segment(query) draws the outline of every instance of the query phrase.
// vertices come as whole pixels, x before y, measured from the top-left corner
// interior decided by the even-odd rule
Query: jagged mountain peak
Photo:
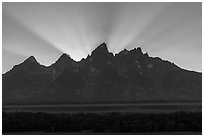
[[[107,44],[104,42],[102,43],[97,47],[106,48],[107,48]]]
[[[76,64],[76,61],[71,58],[69,54],[63,53],[56,62],[52,64],[49,68],[51,68],[52,71],[54,76],[58,75],[67,68],[67,69],[71,69],[72,70],[74,65]]]
[[[64,53],[59,57],[62,58],[71,58],[69,54],[65,53]]]
[[[103,43],[99,45],[96,49],[92,51],[91,55],[98,54],[108,53],[109,52],[107,47],[106,43]]]
[[[136,56],[140,57],[144,55],[148,57],[147,55],[149,54],[145,53],[147,54],[143,54],[141,47],[139,47],[129,50],[126,49],[126,48],[122,50],[118,53],[114,54],[117,56],[124,56],[128,57],[131,56],[136,57]]]
[[[24,70],[24,73],[27,72],[37,73],[40,72],[42,67],[43,67],[45,66],[41,65],[40,64],[33,55],[29,57],[21,63],[13,66],[13,68],[9,71],[4,74],[7,74],[7,76],[10,72],[11,74],[18,73],[19,73],[19,71],[23,72]]]
[[[63,53],[54,64],[58,63],[62,64],[60,63],[64,63],[75,62],[70,56],[69,54],[65,53]]]
[[[135,49],[139,52],[143,52],[142,51],[141,47],[137,47],[137,49]]]
[[[35,63],[39,64],[34,56],[33,55],[29,57],[23,62],[30,63]]]
[[[58,60],[61,60],[64,59],[62,60],[67,59],[71,59],[70,55],[66,53],[63,53],[59,58]]]
[[[143,55],[142,48],[140,47],[135,48],[129,51],[132,52],[133,52],[141,54],[142,53]]]

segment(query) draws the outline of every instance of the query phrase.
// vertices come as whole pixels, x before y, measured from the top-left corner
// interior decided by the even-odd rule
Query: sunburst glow
[[[140,46],[144,52],[148,52],[152,56],[157,56],[175,63],[181,67],[192,70],[201,71],[202,66],[201,65],[202,54],[201,50],[202,46],[201,40],[202,32],[201,28],[202,26],[202,4],[200,3],[3,3],[3,72],[9,71],[16,62],[23,62],[19,60],[17,61],[14,59],[18,56],[26,58],[31,55],[34,55],[41,64],[49,65],[55,61],[63,53],[67,53],[74,59],[78,61],[85,57],[102,42],[106,42],[110,51],[116,53],[125,48],[130,49]],[[8,58],[14,58],[9,61]]]

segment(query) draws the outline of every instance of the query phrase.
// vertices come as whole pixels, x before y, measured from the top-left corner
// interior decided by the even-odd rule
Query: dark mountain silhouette
[[[3,104],[15,104],[17,103],[30,104],[54,102],[56,103],[63,102],[70,102],[74,103],[87,102],[91,103],[98,102],[130,102],[146,100],[202,100],[202,74],[200,73],[186,70],[180,68],[171,62],[165,61],[157,57],[156,58],[150,57],[147,53],[143,54],[141,48],[134,49],[129,51],[125,49],[114,56],[113,53],[110,53],[105,43],[103,43],[94,50],[90,56],[77,62],[71,59],[69,55],[64,54],[53,64],[47,67],[39,64],[33,56],[30,57],[20,64],[15,66],[9,71],[3,75],[2,85],[3,87],[2,93],[3,97]]]

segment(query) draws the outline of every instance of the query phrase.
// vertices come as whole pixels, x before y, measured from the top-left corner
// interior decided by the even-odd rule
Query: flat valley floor
[[[54,134],[52,135],[61,134],[76,134],[80,135],[95,134],[110,134],[110,135],[114,134],[118,135],[119,134],[123,135],[128,134],[133,134],[137,135],[140,134],[149,135],[162,134],[166,135],[179,134],[187,134],[191,135],[202,134],[202,103],[137,103],[133,104],[92,104],[58,105],[23,105],[3,106],[3,110],[2,123],[3,134],[43,134]]]

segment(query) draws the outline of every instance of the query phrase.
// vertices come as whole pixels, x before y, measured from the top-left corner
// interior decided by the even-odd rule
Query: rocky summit
[[[168,61],[165,61],[158,57],[150,57],[146,52],[144,55],[140,47],[130,50],[131,51],[125,49],[117,54],[109,52],[106,44],[103,43],[97,47],[87,58],[77,62],[72,59],[68,54],[64,54],[53,64],[47,67],[42,65],[37,62],[33,55],[20,64],[16,65],[9,71],[2,76],[2,94],[3,104],[39,104],[84,103],[94,103],[101,102],[105,103],[118,102],[159,101],[201,101],[202,97],[202,74],[197,72],[185,70]]]

